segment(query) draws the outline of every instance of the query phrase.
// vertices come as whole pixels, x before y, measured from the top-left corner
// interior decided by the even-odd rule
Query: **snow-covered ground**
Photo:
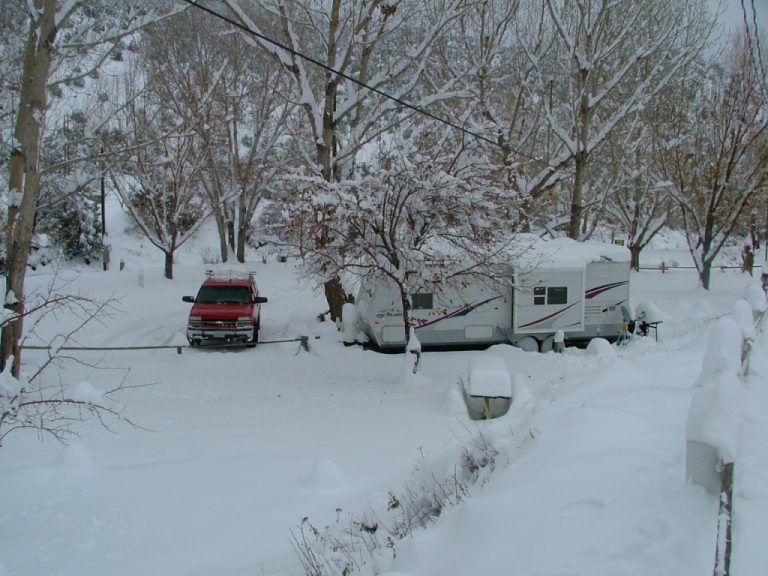
[[[711,327],[755,281],[733,269],[715,273],[710,293],[698,288],[693,270],[632,274],[632,303],[650,302],[664,317],[657,338],[636,339],[625,346],[535,355],[504,345],[484,351],[425,352],[419,377],[403,383],[403,356],[344,347],[340,331],[316,318],[325,308],[322,296],[296,276],[294,264],[258,259],[240,268],[257,271],[262,292],[270,300],[263,308],[261,341],[288,340],[307,332],[313,336],[309,353],[290,341],[237,350],[172,349],[75,353],[48,377],[66,383],[86,382],[100,390],[126,385],[118,398],[136,427],[110,420],[111,432],[95,422],[74,425],[80,436],[65,446],[30,432],[11,435],[0,450],[0,576],[241,575],[297,576],[304,573],[294,545],[311,526],[347,542],[345,531],[362,518],[377,519],[383,527],[398,519],[398,510],[386,510],[394,497],[460,481],[466,492],[429,524],[377,551],[365,571],[412,576],[485,574],[556,575],[701,575],[713,571],[718,499],[685,478],[686,422]],[[180,298],[195,293],[206,267],[202,257],[210,252],[202,240],[180,252],[174,281],[163,280],[160,255],[127,234],[118,214],[112,214],[113,269],[103,273],[94,267],[60,272],[71,290],[115,301],[110,316],[87,326],[76,340],[84,346],[182,345],[188,306]],[[768,385],[768,338],[758,337],[753,370],[746,383],[744,474],[737,490],[734,565],[737,576],[768,573],[768,557],[761,546],[768,523]],[[516,399],[507,415],[490,421],[470,421],[459,387],[472,359],[486,354],[503,359],[516,383]],[[464,454],[478,449],[479,438],[490,443],[479,455],[497,452],[492,472],[486,465],[475,484],[461,475]],[[30,343],[43,342],[75,325],[75,319],[61,316],[39,325]],[[686,255],[680,246],[660,246],[644,255],[648,262]],[[30,371],[44,359],[42,351],[26,350],[24,368]],[[28,282],[42,289],[51,279],[42,268]]]

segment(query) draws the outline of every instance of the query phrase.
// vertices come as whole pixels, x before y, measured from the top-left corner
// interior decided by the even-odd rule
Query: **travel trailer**
[[[416,292],[411,295],[411,307],[417,336],[423,347],[434,348],[509,343],[531,351],[549,351],[552,347],[559,332],[565,341],[574,344],[585,343],[596,336],[613,341],[624,335],[631,317],[629,301],[630,256],[625,247],[593,242],[578,242],[568,239],[536,240],[521,254],[495,282],[467,278],[460,288],[442,286],[431,292]],[[402,349],[406,344],[399,291],[394,283],[381,277],[362,283],[356,301],[358,329],[371,346],[382,349]]]

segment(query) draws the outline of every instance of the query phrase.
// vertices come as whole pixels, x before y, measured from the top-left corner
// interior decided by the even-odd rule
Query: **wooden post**
[[[730,567],[732,535],[732,523],[733,511],[732,506],[734,463],[728,463],[722,465],[722,475],[719,510],[715,562],[713,576],[729,576],[730,572]]]

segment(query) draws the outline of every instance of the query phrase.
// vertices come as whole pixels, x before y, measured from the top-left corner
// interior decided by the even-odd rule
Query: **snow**
[[[76,384],[72,387],[68,396],[73,400],[90,404],[97,404],[103,400],[103,392],[95,387],[87,381],[83,381]]]
[[[474,396],[479,396],[493,398],[510,398],[512,394],[512,385],[509,373],[503,358],[495,355],[484,355],[471,358],[469,369],[469,395]]]
[[[737,352],[743,331],[743,298],[757,281],[734,269],[713,273],[710,292],[698,288],[695,270],[632,272],[632,298],[663,318],[658,339],[638,337],[620,347],[600,341],[587,350],[567,348],[563,354],[530,354],[507,345],[484,351],[422,352],[417,375],[403,369],[408,354],[383,354],[344,345],[343,333],[317,315],[327,309],[322,296],[296,274],[295,261],[262,263],[256,254],[241,270],[256,270],[260,289],[267,298],[258,347],[231,350],[172,348],[183,341],[188,309],[180,296],[195,292],[209,267],[202,259],[216,238],[203,234],[179,251],[173,282],[162,278],[162,253],[130,234],[124,216],[110,211],[112,262],[124,261],[126,268],[74,267],[61,272],[69,290],[115,301],[109,315],[78,333],[77,344],[87,346],[171,346],[167,349],[72,352],[44,373],[49,385],[70,384],[71,394],[85,401],[106,402],[103,393],[123,384],[117,408],[139,428],[117,419],[72,423],[78,435],[66,446],[27,430],[8,435],[0,451],[0,576],[245,575],[295,576],[304,572],[293,545],[305,518],[322,534],[348,534],[357,518],[376,515],[382,525],[398,521],[400,511],[388,508],[392,498],[455,479],[467,492],[393,544],[376,548],[358,573],[414,576],[483,574],[576,575],[655,574],[696,575],[713,572],[718,497],[686,479],[686,441],[690,421],[715,426],[695,408],[705,390],[704,410],[724,401],[732,412],[718,414],[726,427],[738,421],[740,433],[715,430],[701,440],[727,441],[736,465],[733,575],[746,576],[768,573],[768,552],[764,546],[768,501],[768,338],[757,333],[748,376],[739,376]],[[511,375],[514,401],[506,415],[486,421],[470,420],[459,387],[471,364]],[[61,314],[42,319],[26,344],[41,344],[76,327],[82,319]],[[474,476],[459,474],[468,454],[494,454],[493,461]],[[48,359],[45,351],[26,349],[22,368],[27,375]],[[44,289],[52,279],[43,266],[28,279],[29,290]],[[311,338],[309,352],[292,340],[305,333]],[[648,261],[668,257],[667,248],[649,252]],[[136,280],[143,269],[143,288]]]
[[[586,352],[592,355],[612,358],[616,356],[616,351],[609,341],[602,338],[593,338],[586,347]]]
[[[519,234],[514,245],[519,254],[516,259],[524,265],[533,266],[537,268],[572,268],[583,269],[588,263],[605,261],[624,262],[630,262],[630,253],[628,249],[622,246],[599,242],[580,242],[567,238],[546,239],[524,234]]]

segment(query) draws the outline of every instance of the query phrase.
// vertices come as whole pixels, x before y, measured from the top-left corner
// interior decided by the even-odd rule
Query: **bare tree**
[[[668,183],[660,173],[655,159],[661,143],[655,140],[658,131],[652,127],[665,122],[665,114],[670,111],[671,90],[664,91],[664,97],[657,100],[639,113],[629,127],[622,130],[610,138],[600,159],[618,171],[615,187],[607,196],[606,215],[610,222],[618,224],[626,234],[631,257],[631,268],[639,270],[641,252],[670,220],[670,214],[675,207],[668,192]]]
[[[637,2],[618,0],[547,0],[543,2],[527,2],[522,8],[516,35],[522,40],[515,46],[527,63],[514,72],[524,90],[514,91],[511,106],[506,110],[497,106],[489,117],[504,151],[503,160],[510,173],[510,180],[526,200],[524,207],[530,215],[548,193],[570,183],[568,190],[567,230],[570,237],[581,238],[587,231],[585,216],[594,215],[594,210],[585,211],[589,206],[600,207],[605,197],[604,186],[591,186],[592,182],[607,175],[603,170],[590,174],[591,162],[613,132],[619,130],[671,83],[676,81],[686,65],[696,57],[706,42],[710,25],[699,3],[688,0]]]
[[[203,200],[201,174],[207,158],[207,149],[194,132],[189,130],[173,112],[168,110],[151,87],[141,88],[144,78],[139,69],[135,75],[129,76],[126,82],[126,104],[119,117],[122,123],[114,128],[118,136],[106,140],[106,147],[116,146],[116,161],[109,170],[110,180],[125,209],[149,241],[165,254],[164,276],[173,279],[173,264],[175,251],[188,240],[203,223],[210,213]]]
[[[507,243],[496,234],[502,196],[500,190],[488,180],[489,171],[480,154],[456,148],[449,138],[434,138],[434,125],[413,131],[411,138],[391,138],[382,143],[368,155],[369,159],[358,177],[337,183],[318,178],[304,182],[299,199],[291,206],[297,233],[309,230],[310,240],[316,232],[311,227],[323,225],[329,239],[320,248],[311,241],[303,249],[310,267],[329,269],[340,275],[389,279],[399,290],[406,336],[415,325],[411,312],[411,297],[414,292],[438,292],[447,285],[458,285],[472,275],[492,278]],[[319,201],[335,211],[335,218],[329,223],[319,223],[313,218]]]
[[[124,38],[160,16],[155,10],[147,10],[142,0],[132,0],[120,3],[79,0],[30,0],[24,6],[24,37],[18,83],[15,93],[14,135],[8,168],[9,205],[6,220],[6,234],[7,264],[5,305],[16,312],[15,319],[3,326],[0,353],[0,369],[4,369],[9,358],[14,357],[13,375],[19,375],[20,350],[18,344],[23,332],[24,282],[41,186],[41,176],[45,163],[42,146],[47,111],[49,107],[48,90],[69,82],[82,81],[97,70],[109,57]],[[8,54],[7,58],[13,62],[15,55]]]
[[[238,261],[244,262],[246,242],[251,233],[252,220],[258,206],[287,161],[291,139],[287,137],[287,122],[295,107],[286,99],[288,75],[273,59],[263,57],[263,52],[248,45],[226,25],[211,18],[201,21],[198,13],[187,12],[174,18],[167,28],[146,30],[142,44],[141,56],[149,78],[159,97],[198,136],[207,152],[206,168],[199,174],[219,233],[219,248],[222,261],[227,261],[230,249],[234,251]]]
[[[762,81],[751,61],[744,40],[739,39],[723,64],[712,64],[701,82],[682,95],[680,109],[669,124],[665,142],[665,153],[660,155],[661,170],[671,184],[670,192],[680,211],[686,237],[702,286],[709,289],[712,263],[735,231],[753,196],[765,192],[768,182],[768,111],[762,89]]]
[[[116,401],[116,395],[127,388],[123,383],[109,390],[100,390],[85,381],[72,385],[61,382],[60,378],[50,378],[50,368],[68,360],[66,349],[75,342],[78,333],[89,323],[99,321],[109,314],[113,303],[109,300],[100,301],[68,292],[55,273],[46,289],[30,294],[24,314],[31,321],[28,336],[34,338],[35,328],[49,316],[65,313],[76,321],[73,326],[56,334],[44,348],[44,358],[32,366],[30,373],[18,377],[10,374],[10,366],[0,374],[0,448],[10,434],[24,429],[33,430],[40,435],[48,435],[62,442],[77,434],[74,423],[95,419],[107,428],[114,421],[123,421],[134,427],[133,422],[123,414],[122,408]],[[14,313],[6,310],[0,318],[0,327],[16,319]]]
[[[244,36],[246,40],[264,49],[289,72],[294,82],[294,100],[300,104],[304,113],[307,138],[306,158],[320,176],[329,182],[342,180],[353,172],[356,158],[360,148],[408,116],[396,100],[407,100],[417,107],[453,97],[452,85],[433,84],[428,63],[434,46],[471,4],[463,0],[374,0],[362,3],[333,0],[322,5],[306,0],[225,0],[234,16],[242,25],[258,33],[260,37]],[[332,319],[339,318],[345,297],[341,281],[329,271],[320,270]],[[329,207],[315,215],[315,221],[333,226],[334,211]],[[272,30],[279,30],[280,46],[265,39],[270,36],[260,22],[270,23]],[[320,226],[315,228],[318,249],[330,239]],[[310,55],[322,68],[306,62],[300,55]],[[382,97],[383,92],[390,94],[392,98]]]

